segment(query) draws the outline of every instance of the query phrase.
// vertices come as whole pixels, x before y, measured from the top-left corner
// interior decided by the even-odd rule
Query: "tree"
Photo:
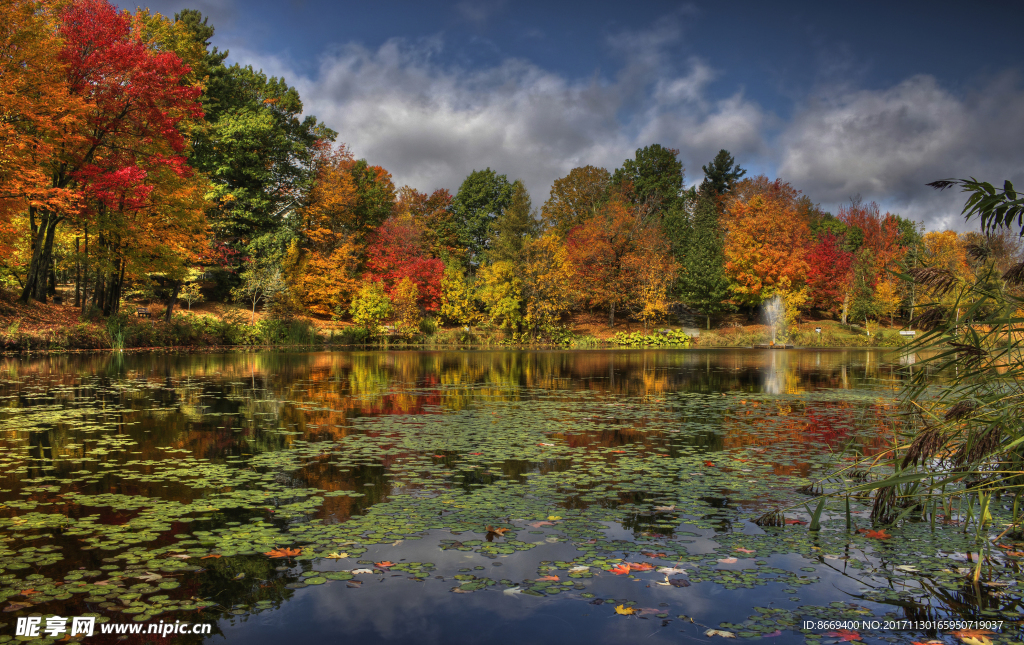
[[[241,284],[232,289],[232,295],[236,301],[251,303],[252,310],[250,324],[255,324],[255,311],[258,304],[262,303],[266,306],[282,293],[286,287],[279,267],[259,263],[250,259],[246,263],[245,269],[240,274]]]
[[[488,255],[489,261],[509,260],[515,262],[520,259],[524,245],[538,233],[538,221],[532,208],[530,196],[525,186],[519,179],[512,184],[512,195],[508,207],[492,223]]]
[[[183,286],[178,294],[178,299],[186,302],[189,312],[192,305],[203,301],[204,297],[201,291],[201,286],[195,281],[187,283]]]
[[[796,191],[780,180],[770,182],[757,178],[746,186],[748,180],[741,183],[738,189],[750,188],[748,197],[742,192],[731,200],[725,214],[727,232],[724,249],[726,275],[731,279],[733,296],[739,303],[755,307],[772,294],[791,292],[803,288],[808,270],[805,255],[808,232],[806,224],[797,215],[795,204]]]
[[[463,182],[453,200],[451,207],[462,244],[467,250],[467,259],[471,268],[480,265],[486,258],[491,223],[501,215],[510,203],[513,189],[506,176],[497,174],[488,168],[482,171],[474,170]]]
[[[669,246],[655,220],[653,208],[648,204],[635,205],[618,196],[613,196],[594,217],[571,231],[566,241],[569,257],[577,269],[578,283],[592,306],[608,307],[609,325],[614,326],[616,309],[626,309],[631,312],[656,311],[658,298],[657,281],[663,279],[669,283],[674,279],[676,268],[672,260]],[[646,273],[648,267],[655,267],[662,273],[658,276]]]
[[[700,189],[702,193],[708,193],[721,196],[731,192],[736,182],[742,178],[746,173],[735,161],[732,155],[723,148],[710,163],[702,167],[705,177],[701,184]]]
[[[410,217],[391,217],[371,235],[367,249],[366,278],[380,282],[387,293],[393,296],[398,285],[407,277],[417,285],[420,306],[427,312],[437,311],[440,306],[441,288],[444,266],[442,260],[427,257],[422,248],[422,231]]]
[[[839,237],[832,233],[826,233],[810,246],[806,258],[808,266],[807,281],[809,290],[810,306],[816,309],[833,313],[838,313],[849,288],[853,258],[853,254],[843,248]]]
[[[419,305],[417,303],[419,295],[417,285],[409,277],[405,277],[398,283],[391,298],[392,304],[392,313],[395,324],[395,329],[400,335],[411,336],[418,330],[421,318]]]
[[[679,292],[682,299],[686,302],[705,312],[707,323],[707,329],[710,329],[710,316],[722,310],[724,301],[729,294],[729,282],[725,274],[724,240],[720,229],[717,211],[711,193],[702,193],[695,210],[692,231],[686,246],[679,283]]]
[[[373,335],[380,333],[380,326],[393,315],[394,310],[391,300],[381,284],[377,282],[365,282],[352,302],[351,311],[353,322],[367,329]]]
[[[625,160],[622,166],[613,173],[611,183],[624,188],[627,184],[632,187],[631,198],[634,204],[651,203],[657,210],[669,210],[681,196],[684,174],[683,164],[677,159],[678,150],[663,147],[659,144],[653,144],[636,150],[635,158]]]
[[[362,235],[366,235],[380,227],[395,212],[396,200],[396,191],[389,172],[380,166],[370,166],[365,159],[360,159],[353,164],[349,170],[355,189],[355,202],[353,206],[353,232]]]
[[[445,267],[442,282],[442,293],[440,313],[442,317],[455,324],[472,325],[479,321],[480,317],[474,302],[474,290],[472,285],[467,281],[465,273],[459,265],[452,263]]]
[[[447,264],[452,261],[461,262],[465,258],[466,250],[462,244],[457,224],[451,206],[453,198],[448,189],[438,189],[429,195],[420,192],[410,187],[406,186],[399,190],[399,200],[395,210],[399,213],[408,213],[422,230],[422,241],[424,250],[430,257],[440,259]]]
[[[565,177],[555,180],[552,186],[549,198],[542,207],[542,218],[547,229],[554,230],[559,237],[564,238],[571,229],[583,223],[595,213],[605,199],[611,176],[607,169],[589,166],[573,168]]]
[[[181,82],[190,70],[173,51],[154,51],[142,39],[143,20],[118,11],[104,0],[76,0],[62,11],[59,32],[64,44],[60,54],[69,91],[88,105],[81,129],[67,136],[49,159],[46,169],[52,191],[79,189],[98,206],[94,212],[133,209],[147,200],[155,187],[148,179],[164,167],[181,176],[187,174],[183,153],[187,144],[180,130],[189,119],[200,119],[199,88]],[[33,252],[21,299],[45,300],[52,257],[53,241],[57,226],[74,212],[45,204],[29,207]]]

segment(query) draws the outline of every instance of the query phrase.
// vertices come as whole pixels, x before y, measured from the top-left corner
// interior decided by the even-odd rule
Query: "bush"
[[[615,345],[631,347],[688,347],[691,342],[690,337],[680,330],[661,329],[645,335],[640,332],[617,332],[610,341]]]

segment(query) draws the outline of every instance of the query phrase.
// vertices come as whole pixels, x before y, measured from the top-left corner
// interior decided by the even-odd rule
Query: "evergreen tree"
[[[737,165],[732,155],[727,150],[721,149],[712,162],[702,167],[705,177],[701,185],[701,192],[710,193],[721,196],[730,192],[737,181],[746,174],[746,170]]]
[[[487,255],[490,263],[506,260],[517,262],[521,259],[523,246],[538,233],[539,223],[532,208],[530,195],[521,180],[517,180],[512,185],[512,193],[509,205],[493,222],[491,228],[490,250]]]
[[[718,215],[712,196],[703,192],[698,200],[686,246],[686,252],[680,279],[679,289],[682,299],[705,313],[707,320],[707,328],[710,329],[710,315],[723,309],[723,303],[729,291],[729,284],[724,269],[724,244],[718,221]]]

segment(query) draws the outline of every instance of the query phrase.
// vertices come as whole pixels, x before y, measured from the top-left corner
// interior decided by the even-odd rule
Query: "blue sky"
[[[214,43],[231,51],[231,60],[283,76],[300,90],[307,110],[335,129],[356,155],[391,170],[396,182],[429,191],[442,186],[454,192],[470,170],[490,167],[526,182],[537,206],[546,199],[551,182],[575,166],[592,164],[614,169],[637,148],[654,142],[680,149],[688,184],[701,181],[700,167],[725,147],[750,171],[784,178],[830,211],[856,195],[935,228],[960,228],[960,194],[932,192],[923,183],[948,176],[1024,180],[1024,72],[1018,33],[1024,9],[1021,2],[695,2],[434,2],[407,0],[328,2],[320,0],[155,0],[148,7],[169,16],[184,7],[201,9],[217,29]]]

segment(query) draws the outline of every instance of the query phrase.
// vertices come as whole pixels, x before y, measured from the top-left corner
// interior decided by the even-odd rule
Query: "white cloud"
[[[994,80],[961,97],[940,86],[932,76],[916,76],[884,90],[833,89],[805,103],[778,138],[779,175],[824,204],[838,204],[858,194],[908,218],[926,222],[929,228],[966,228],[959,211],[964,197],[956,192],[937,193],[924,185],[940,178],[973,176],[993,181],[1020,180],[1024,174],[1024,160],[1019,143],[1024,135],[1024,93],[1013,77],[1006,76]]]
[[[715,72],[699,59],[686,60],[680,72],[659,53],[663,45],[679,35],[674,29],[664,27],[648,35],[631,33],[632,50],[621,49],[623,66],[612,80],[598,74],[586,79],[570,79],[521,59],[507,59],[491,68],[471,69],[436,62],[443,43],[437,38],[414,43],[395,38],[375,50],[351,43],[325,55],[315,76],[299,76],[286,61],[234,50],[235,59],[250,61],[270,74],[283,75],[300,90],[306,110],[339,132],[339,140],[348,143],[356,155],[388,168],[398,185],[409,184],[424,191],[444,186],[455,192],[470,171],[487,167],[525,181],[537,206],[546,199],[552,182],[575,166],[591,164],[614,169],[639,148],[654,142],[680,149],[691,182],[700,179],[700,169],[722,146],[741,156],[764,151],[762,110],[739,94],[722,101],[708,101],[704,93]]]

